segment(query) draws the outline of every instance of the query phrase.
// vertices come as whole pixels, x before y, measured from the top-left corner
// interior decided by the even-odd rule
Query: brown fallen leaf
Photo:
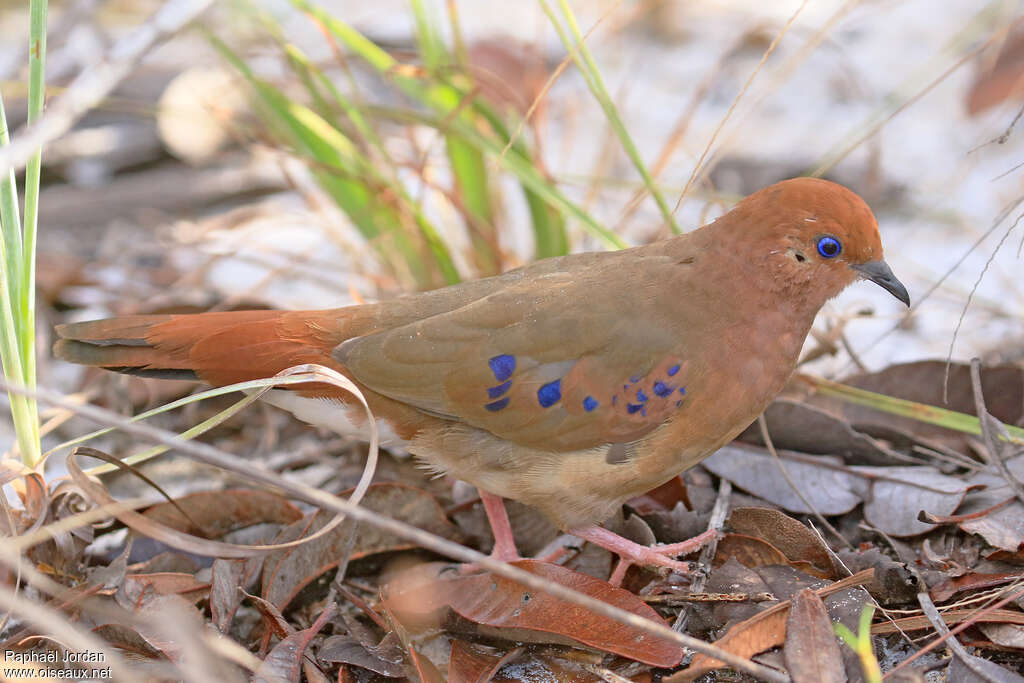
[[[793,599],[786,625],[786,638],[784,648],[784,660],[794,683],[845,683],[847,679],[838,642],[832,628],[832,622],[822,600],[815,592],[806,589],[799,592]]]
[[[968,590],[994,587],[1021,579],[1021,573],[989,573],[972,572],[956,577],[951,577],[932,587],[928,592],[935,602],[944,602],[957,593]]]
[[[375,651],[366,646],[357,639],[349,635],[332,635],[326,639],[320,647],[317,656],[321,662],[350,664],[392,678],[398,678],[403,676],[405,672],[400,649],[397,657],[383,657],[380,650]]]
[[[209,596],[211,586],[210,582],[202,582],[197,580],[194,575],[190,574],[170,572],[145,574],[128,574],[125,579],[123,590],[128,599],[137,602],[140,596],[149,594],[162,595],[177,595],[192,603],[199,602]]]
[[[777,449],[798,451],[803,453],[839,456],[848,464],[886,465],[892,463],[892,458],[876,439],[855,429],[844,416],[833,412],[826,407],[813,405],[790,397],[779,397],[771,403],[764,414],[773,444]],[[756,422],[740,435],[739,440],[760,446],[764,445],[759,426]]]
[[[568,644],[580,644],[660,667],[676,666],[682,659],[684,651],[678,644],[656,637],[542,592],[535,593],[508,579],[485,573],[459,574],[452,571],[451,565],[423,564],[405,572],[388,584],[382,592],[388,609],[409,629],[426,630],[440,626],[448,609],[474,623],[501,629],[517,640],[529,639]],[[511,565],[654,621],[662,622],[661,617],[634,594],[587,575],[555,565],[534,560],[518,560]]]
[[[767,541],[757,537],[743,534],[727,533],[719,541],[713,561],[713,566],[720,566],[732,558],[746,567],[757,567],[771,565],[788,565],[804,573],[821,578],[832,578],[832,570],[820,570],[808,561],[790,559],[787,555]]]
[[[252,679],[253,683],[280,683],[284,681],[298,683],[303,669],[303,661],[306,650],[312,640],[324,627],[337,610],[336,606],[331,602],[310,628],[292,633],[279,642],[266,657],[261,665],[253,674]]]
[[[831,553],[819,535],[799,521],[776,509],[757,507],[741,507],[731,510],[727,522],[727,527],[735,532],[759,538],[770,543],[792,561],[802,561],[813,566],[819,573],[807,572],[823,578],[834,578],[836,575]]]
[[[286,499],[276,494],[264,491],[248,489],[237,489],[220,491],[205,491],[184,496],[174,501],[186,510],[191,520],[184,518],[179,510],[171,503],[163,503],[152,506],[143,515],[153,521],[180,531],[212,539],[219,538],[234,530],[262,523],[291,524],[302,517],[301,511]],[[192,521],[201,528],[196,529]]]

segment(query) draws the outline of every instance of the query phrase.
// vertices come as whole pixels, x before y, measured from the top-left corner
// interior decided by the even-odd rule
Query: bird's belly
[[[365,441],[370,441],[370,431],[364,408],[358,403],[344,403],[334,399],[303,396],[297,392],[282,390],[271,390],[262,396],[261,400],[291,413],[298,419],[312,425],[325,428],[344,436]],[[380,446],[386,446],[404,448],[408,445],[407,441],[398,436],[392,424],[386,419],[376,418]]]

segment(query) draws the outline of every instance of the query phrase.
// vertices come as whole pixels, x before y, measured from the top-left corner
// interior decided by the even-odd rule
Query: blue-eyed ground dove
[[[59,326],[55,355],[68,361],[146,376],[191,378],[218,385],[271,376],[292,365],[318,362],[353,379],[365,393],[383,433],[439,471],[448,472],[488,492],[536,506],[562,528],[617,551],[630,561],[681,568],[665,555],[684,549],[643,548],[596,527],[626,500],[659,485],[714,452],[753,421],[788,379],[821,305],[858,279],[872,280],[909,305],[908,293],[885,263],[876,222],[868,206],[853,192],[827,181],[803,178],[780,182],[751,195],[719,219],[695,231],[646,246],[609,253],[585,253],[548,259],[491,278],[377,303],[320,311],[261,311],[125,317]],[[317,386],[268,392],[265,399],[309,422],[347,434],[362,428],[363,413],[340,388]],[[515,556],[507,529],[498,529],[499,556]],[[488,513],[500,525],[504,515],[496,498],[485,494]]]

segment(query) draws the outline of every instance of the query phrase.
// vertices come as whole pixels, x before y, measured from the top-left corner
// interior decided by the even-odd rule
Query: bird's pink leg
[[[697,550],[714,538],[716,532],[711,530],[683,542],[649,547],[638,544],[597,525],[568,531],[573,535],[613,552],[620,557],[621,561],[614,571],[609,581],[614,585],[620,584],[630,564],[667,568],[685,574],[691,573],[690,563],[671,559],[676,556],[688,554]]]
[[[499,496],[479,489],[480,496],[494,537],[494,546],[490,556],[495,559],[509,562],[521,559],[516,547],[510,523],[503,499]]]

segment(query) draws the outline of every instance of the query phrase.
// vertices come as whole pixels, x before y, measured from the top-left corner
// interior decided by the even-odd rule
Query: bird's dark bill
[[[907,289],[896,277],[884,259],[860,264],[852,264],[850,267],[859,272],[863,278],[872,281],[890,293],[896,298],[909,307],[910,299]]]

